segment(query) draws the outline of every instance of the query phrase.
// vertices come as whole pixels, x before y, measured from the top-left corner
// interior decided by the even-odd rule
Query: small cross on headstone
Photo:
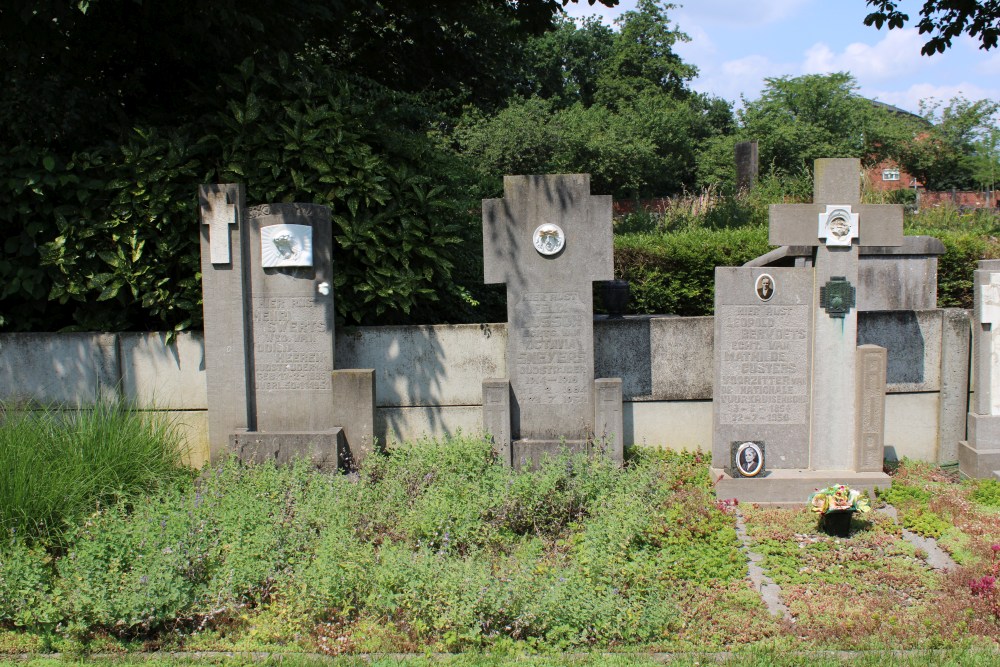
[[[611,196],[591,196],[589,175],[553,175],[549,176],[507,176],[504,180],[504,198],[483,201],[484,267],[485,282],[507,284],[508,331],[508,373],[512,397],[513,438],[529,441],[585,440],[593,435],[595,413],[592,290],[594,281],[613,278]]]
[[[229,201],[227,190],[211,190],[204,187],[200,193],[201,216],[203,224],[209,228],[210,260],[212,264],[227,264],[231,262],[230,239],[230,226],[236,224],[236,205]]]

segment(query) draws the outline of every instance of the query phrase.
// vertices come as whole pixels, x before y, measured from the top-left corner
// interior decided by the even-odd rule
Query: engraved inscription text
[[[721,340],[716,343],[721,346],[722,364],[720,395],[720,424],[806,424],[808,397],[807,376],[809,307],[805,305],[776,306],[764,305],[725,305],[717,310],[716,317],[722,317]]]

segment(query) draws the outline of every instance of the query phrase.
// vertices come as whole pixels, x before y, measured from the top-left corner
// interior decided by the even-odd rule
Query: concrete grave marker
[[[213,185],[200,187],[202,219],[202,263],[210,447],[213,460],[229,449],[250,460],[276,459],[283,462],[296,455],[310,458],[318,467],[337,468],[341,450],[348,448],[344,432],[347,425],[335,408],[334,373],[334,345],[334,297],[331,290],[333,237],[328,207],[309,204],[267,204],[246,208],[243,187],[236,185]],[[358,423],[350,430],[366,441],[353,459],[360,459],[370,447],[372,426]],[[372,420],[373,408],[365,410],[363,405],[350,411],[361,419]],[[365,392],[358,390],[340,400],[364,402]],[[348,386],[374,382],[370,372]],[[219,263],[223,246],[230,250],[228,262]],[[373,391],[366,392],[372,403]]]
[[[972,334],[975,392],[974,401],[968,414],[968,439],[959,443],[959,453],[960,472],[966,477],[1000,479],[1000,260],[981,260],[974,274],[974,314]]]
[[[771,205],[769,238],[773,245],[814,247],[812,266],[723,268],[716,269],[716,349],[715,434],[713,438],[713,466],[723,478],[717,486],[718,494],[756,502],[803,502],[813,487],[839,483],[868,488],[889,483],[881,471],[881,440],[884,427],[885,351],[857,350],[857,295],[859,248],[863,246],[898,246],[902,244],[902,207],[860,204],[860,161],[853,159],[816,160],[813,204]],[[759,479],[733,479],[722,474],[737,439],[765,441],[770,473]],[[775,335],[794,332],[798,342],[784,351],[772,347]],[[763,273],[774,273],[773,295],[764,300],[760,279]],[[741,404],[734,398],[750,381],[761,383],[760,389],[746,392]],[[741,327],[740,322],[763,322],[759,327]],[[859,369],[857,359],[862,353],[868,361]],[[881,374],[873,367],[881,361]],[[761,372],[740,373],[747,368]],[[758,359],[752,355],[772,355]]]
[[[542,454],[556,451],[563,445],[577,450],[587,449],[595,433],[596,408],[594,371],[592,282],[613,278],[611,196],[591,196],[589,175],[552,175],[548,176],[505,176],[503,199],[483,200],[485,283],[506,283],[508,310],[508,394],[495,379],[484,384],[484,423],[496,438],[510,432],[511,463],[518,466],[537,461]],[[602,427],[620,428],[621,408],[615,409],[602,400]],[[620,461],[622,433],[606,433],[618,453],[611,455]],[[501,422],[509,410],[509,429]],[[607,396],[614,397],[615,389],[609,385]],[[498,449],[505,453],[506,445],[497,441]]]

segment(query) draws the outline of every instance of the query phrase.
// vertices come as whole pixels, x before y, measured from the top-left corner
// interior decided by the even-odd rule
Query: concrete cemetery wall
[[[166,345],[164,333],[91,334],[0,334],[0,400],[33,400],[79,408],[118,393],[145,409],[166,411],[185,432],[191,451],[189,462],[201,466],[208,458],[204,345],[200,334],[180,334],[172,345]],[[498,324],[341,328],[336,339],[337,368],[374,368],[376,372],[376,435],[382,442],[481,430],[482,379],[503,376],[506,365],[506,325]],[[597,377],[623,378],[625,444],[711,450],[712,433],[713,317],[634,316],[616,320],[594,319],[595,368]],[[943,462],[957,460],[957,442],[965,438],[965,417],[968,403],[969,313],[961,310],[861,312],[858,341],[887,347],[889,394],[886,407],[886,445],[896,455]]]

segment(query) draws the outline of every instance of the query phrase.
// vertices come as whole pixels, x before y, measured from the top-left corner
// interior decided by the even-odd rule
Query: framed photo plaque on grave
[[[761,441],[733,441],[731,445],[731,468],[733,477],[754,477],[763,476],[765,469],[765,443]]]

